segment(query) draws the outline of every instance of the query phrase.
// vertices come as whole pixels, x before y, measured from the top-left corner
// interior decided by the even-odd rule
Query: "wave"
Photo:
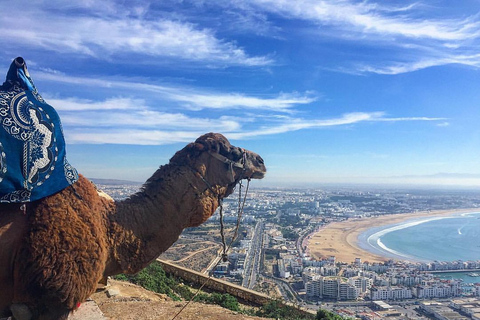
[[[408,256],[410,255],[403,254],[397,251],[387,247],[388,246],[384,245],[380,238],[378,239],[377,239],[376,243],[378,246],[379,247],[387,252],[388,252],[396,256],[408,259],[412,259],[414,257]]]
[[[459,215],[462,217],[474,217],[480,214],[480,212],[466,212],[468,213],[463,213]]]
[[[422,224],[428,222],[438,220],[454,218],[455,217],[449,216],[445,216],[447,217],[434,217],[420,220],[408,221],[403,223],[397,224],[377,232],[369,236],[368,239],[373,238],[371,239],[375,239],[375,240],[388,233],[399,230],[411,227]]]

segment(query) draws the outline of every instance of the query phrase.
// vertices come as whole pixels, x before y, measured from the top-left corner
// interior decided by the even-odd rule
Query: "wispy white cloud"
[[[288,17],[342,27],[349,30],[366,34],[373,33],[387,35],[397,35],[415,38],[427,38],[439,40],[464,40],[479,37],[480,22],[473,17],[458,19],[419,19],[405,14],[416,7],[415,3],[402,7],[389,7],[376,3],[364,1],[360,2],[348,0],[326,0],[322,1],[310,0],[289,1],[285,0],[249,0],[252,4],[266,11],[273,12]]]
[[[216,65],[264,66],[273,63],[271,58],[263,56],[251,56],[233,42],[217,38],[213,30],[199,27],[190,23],[159,18],[149,19],[139,14],[131,15],[117,13],[109,6],[101,6],[108,14],[103,16],[102,12],[73,10],[69,7],[62,6],[48,10],[43,9],[42,3],[32,2],[16,1],[14,5],[4,6],[0,20],[1,41],[10,45],[20,45],[31,48],[39,48],[61,53],[71,53],[85,55],[103,59],[113,56],[120,57],[125,54],[135,53],[155,57],[171,58],[210,63]],[[82,9],[89,7],[85,4]]]
[[[282,93],[275,97],[271,98],[260,98],[237,93],[227,94],[203,93],[196,93],[182,92],[182,93],[171,95],[174,100],[185,102],[187,103],[187,107],[193,110],[210,109],[221,109],[232,108],[253,109],[268,110],[280,112],[288,112],[294,106],[305,104],[309,104],[317,100],[315,96],[303,95],[295,93],[290,94]]]
[[[155,130],[122,129],[103,131],[105,130],[88,130],[88,131],[76,129],[77,130],[69,130],[66,134],[66,139],[69,143],[100,144],[119,144],[142,145],[163,145],[181,142],[189,142],[194,140],[199,136],[209,131],[183,131],[179,130],[175,131]]]
[[[46,98],[50,104],[54,105],[57,111],[77,111],[100,110],[104,111],[109,110],[128,110],[143,109],[147,108],[144,106],[145,102],[140,99],[118,98],[112,98],[107,100],[99,101],[94,101],[89,99],[77,98],[72,98],[62,99],[54,98],[46,96]]]
[[[378,118],[372,119],[372,121],[383,122],[390,122],[409,121],[442,121],[447,119],[445,118],[425,117],[400,117],[394,118],[396,117],[391,118],[387,118],[379,117]]]
[[[394,122],[407,121],[436,121],[443,120],[440,118],[417,117],[399,118],[387,118],[383,112],[356,112],[352,113],[348,113],[336,118],[326,119],[305,119],[295,118],[285,119],[281,122],[268,126],[264,126],[257,130],[232,133],[229,136],[235,139],[241,139],[266,135],[279,134],[294,131],[319,128],[350,125],[363,122],[379,122],[390,121]]]
[[[417,61],[403,62],[395,62],[381,66],[382,65],[361,65],[357,66],[356,71],[362,73],[368,73],[387,74],[391,75],[405,73],[423,69],[430,67],[452,64],[458,64],[467,65],[475,67],[480,67],[480,54],[472,54],[466,55],[464,54],[455,56],[448,53],[444,53],[444,56],[432,56],[421,58]]]
[[[437,126],[442,127],[446,127],[450,126],[450,123],[446,121],[445,122],[441,122],[437,124]]]
[[[84,86],[92,86],[98,88],[104,88],[128,90],[129,94],[136,95],[141,95],[146,92],[157,94],[163,100],[175,101],[186,109],[198,111],[205,109],[234,109],[257,110],[266,110],[280,112],[290,112],[293,107],[300,105],[306,105],[318,100],[318,95],[312,92],[307,92],[303,94],[297,93],[280,93],[276,95],[268,97],[259,97],[238,93],[223,93],[213,92],[191,88],[184,86],[165,86],[157,85],[135,81],[126,81],[106,79],[97,79],[67,76],[63,74],[41,71],[36,73],[36,78],[46,80],[62,83],[74,84]],[[78,101],[66,101],[62,102],[71,108],[90,108],[95,107],[95,104],[89,103],[85,104]],[[115,100],[109,100],[108,108],[123,108],[125,100],[120,99]]]
[[[329,70],[334,70],[354,74],[370,73],[387,74],[397,74],[411,72],[429,67],[450,64],[462,64],[476,67],[480,67],[480,57],[476,54],[480,35],[480,16],[474,13],[470,16],[432,18],[436,15],[430,14],[433,9],[418,2],[408,3],[400,7],[382,2],[342,0],[301,0],[297,1],[279,0],[249,0],[248,2],[255,10],[279,15],[287,19],[296,19],[306,21],[318,26],[317,31],[318,36],[333,38],[339,40],[351,41],[380,48],[389,47],[389,54],[380,55],[372,62],[361,62],[336,67],[328,66]]]
[[[58,110],[65,128],[66,139],[70,143],[81,143],[96,144],[101,143],[151,145],[159,145],[190,141],[201,134],[210,131],[222,132],[232,139],[256,138],[267,135],[273,135],[302,130],[351,125],[368,122],[440,121],[445,119],[440,118],[414,117],[389,118],[382,112],[361,112],[349,113],[336,117],[324,119],[305,119],[288,116],[272,117],[257,117],[253,114],[242,117],[223,116],[216,118],[211,115],[200,117],[179,113],[159,111],[141,99],[125,98],[113,98],[101,101],[71,98],[63,99],[56,98],[46,100]]]
[[[101,101],[96,101],[81,99],[70,98],[66,99],[48,99],[48,103],[52,104],[61,115],[63,126],[74,127],[103,128],[107,127],[112,128],[140,128],[148,130],[159,128],[166,129],[203,130],[208,129],[222,132],[227,131],[238,130],[240,127],[239,123],[227,117],[213,118],[193,117],[180,113],[161,112],[148,105],[142,99],[118,98],[114,98]]]

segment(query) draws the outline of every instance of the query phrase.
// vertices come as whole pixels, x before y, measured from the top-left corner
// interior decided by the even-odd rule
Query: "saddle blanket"
[[[6,80],[0,88],[0,202],[14,203],[31,202],[53,194],[65,188],[78,180],[78,173],[68,162],[66,158],[65,144],[60,119],[54,108],[45,102],[38,92],[28,72],[24,59],[18,56],[11,64],[7,74]]]

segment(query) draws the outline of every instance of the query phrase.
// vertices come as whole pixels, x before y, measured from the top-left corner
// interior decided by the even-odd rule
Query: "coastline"
[[[308,242],[308,251],[312,258],[319,260],[331,256],[335,256],[337,261],[349,263],[354,262],[356,258],[360,258],[362,262],[367,261],[371,263],[376,262],[384,262],[390,260],[401,260],[375,253],[366,249],[365,240],[359,239],[360,235],[371,229],[379,229],[391,225],[403,223],[407,221],[426,218],[443,217],[465,213],[479,212],[480,208],[427,211],[411,213],[386,215],[370,218],[354,218],[339,222],[333,222],[321,228],[310,236]]]

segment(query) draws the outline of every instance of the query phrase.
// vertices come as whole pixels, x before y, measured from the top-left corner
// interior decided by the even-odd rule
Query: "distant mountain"
[[[480,178],[480,174],[461,173],[450,173],[440,172],[442,173],[433,174],[432,177],[449,178],[459,178],[476,179]]]
[[[141,182],[124,180],[110,179],[88,178],[96,184],[109,185],[139,185],[143,184]]]
[[[480,174],[460,173],[452,173],[440,172],[440,173],[425,175],[414,175],[396,176],[393,178],[447,178],[466,179],[476,179],[480,178]]]

